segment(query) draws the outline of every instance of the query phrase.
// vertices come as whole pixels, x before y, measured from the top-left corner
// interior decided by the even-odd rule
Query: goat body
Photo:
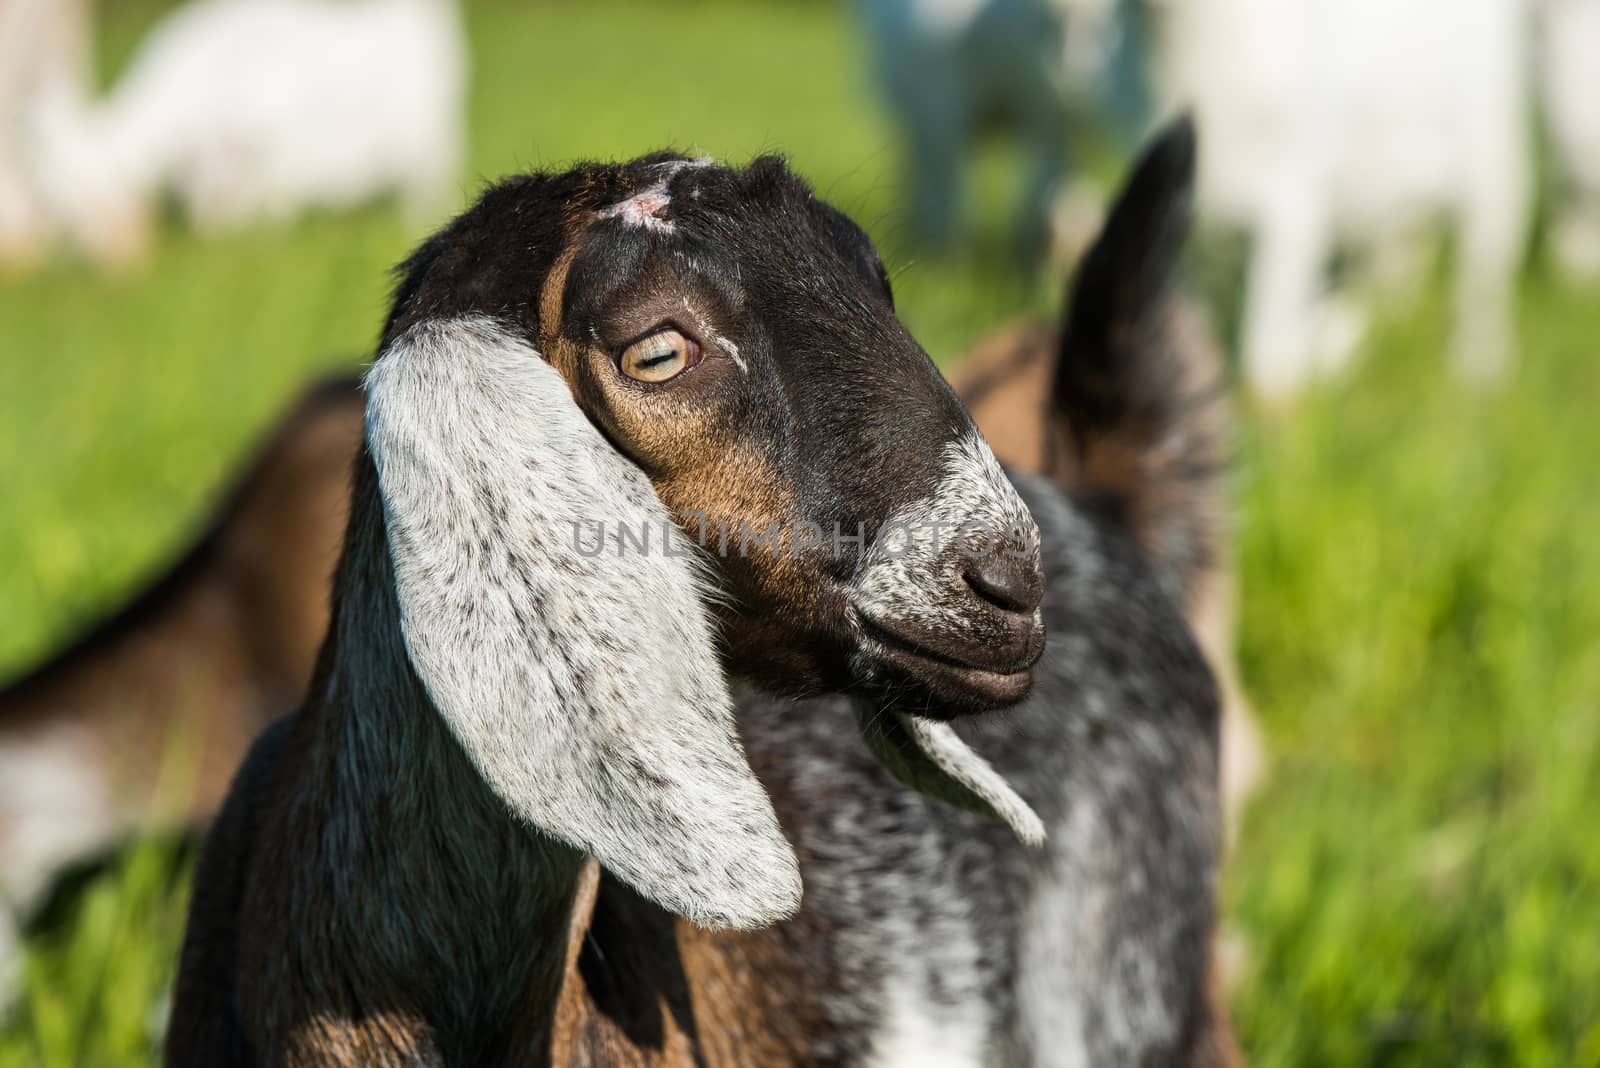
[[[1321,302],[1331,255],[1341,241],[1371,250],[1441,213],[1459,230],[1455,350],[1462,373],[1478,379],[1496,376],[1509,358],[1511,290],[1528,226],[1530,195],[1524,0],[1185,0],[1166,4],[1167,82],[1174,100],[1193,107],[1208,140],[1200,191],[1205,211],[1243,226],[1252,237],[1243,332],[1244,362],[1251,384],[1269,396],[1294,391],[1321,366],[1337,365],[1353,345],[1352,317]]]
[[[122,835],[165,825],[207,827],[249,740],[265,723],[291,705],[310,677],[315,644],[326,630],[326,580],[345,521],[347,474],[360,437],[363,399],[350,381],[311,390],[277,428],[199,542],[162,580],[72,646],[0,693],[0,759],[29,775],[11,775],[0,814],[8,904],[25,918],[59,869],[107,846]],[[1135,498],[1138,485],[1112,490],[1087,476],[1054,423],[1065,415],[1051,399],[1058,366],[1074,354],[1066,325],[1011,328],[982,343],[964,363],[956,386],[1002,460],[1020,470],[1042,472],[1085,499]],[[1199,567],[1184,598],[1185,610],[1224,686],[1223,782],[1228,811],[1235,813],[1253,776],[1258,746],[1233,665],[1230,586],[1225,571]],[[1187,309],[1168,326],[1190,388],[1213,379],[1218,360]],[[158,793],[164,751],[188,754]],[[1206,490],[1185,496],[1197,517],[1207,516]],[[1127,455],[1158,457],[1161,449],[1130,445]],[[1226,563],[1219,527],[1204,536],[1218,540],[1215,564]],[[1144,467],[1126,469],[1146,479]]]
[[[1195,517],[1164,503],[1208,465],[1156,465],[1080,501],[1040,478],[1015,480],[1038,528],[1044,583],[986,556],[975,601],[946,551],[914,539],[892,560],[870,536],[846,570],[816,572],[766,552],[711,558],[723,655],[753,678],[837,680],[849,694],[792,701],[738,691],[733,736],[702,710],[707,676],[655,660],[663,641],[682,665],[694,664],[699,609],[681,608],[665,562],[628,556],[546,572],[536,509],[576,507],[598,490],[620,509],[686,508],[697,492],[703,517],[817,490],[880,515],[945,515],[951,506],[1007,524],[1015,499],[976,438],[957,437],[920,470],[904,443],[965,433],[965,416],[892,320],[881,266],[858,231],[765,161],[738,173],[667,159],[502,185],[413,259],[377,365],[330,632],[305,708],[264,735],[240,775],[202,856],[173,1017],[169,1063],[935,1064],[1222,1063],[1229,1043],[1206,983],[1216,841],[1215,691],[1171,594],[1187,585]],[[1182,240],[1194,144],[1182,128],[1150,154],[1086,263],[1058,396],[1082,431],[1068,448],[1146,441],[1131,419],[1185,420],[1196,410],[1161,343],[1171,267]],[[924,717],[994,684],[826,618],[828,573],[847,575],[861,606],[898,630],[919,619],[927,641],[1006,660],[1030,604],[1043,596],[1049,637],[1029,694],[1006,716],[943,725]],[[613,306],[632,317],[655,301],[699,335],[714,351],[667,392],[620,390],[603,344]],[[658,467],[652,496],[634,494],[615,448],[558,408],[571,403],[657,465],[705,462],[661,436],[718,396],[765,397],[762,417],[729,413],[699,448],[720,455],[729,434],[759,482],[712,459],[716,480]],[[530,294],[537,353],[490,326],[442,319],[500,292]],[[834,435],[772,435],[773,420],[809,420],[808,396],[893,414],[893,454],[877,419],[824,416]],[[680,301],[669,250],[700,236],[701,273],[721,281]],[[1043,850],[1030,851],[1003,825],[909,789],[896,778],[980,812],[1002,812],[1029,838],[1028,807],[1050,832]],[[479,481],[491,469],[567,479],[559,494]],[[768,342],[715,294],[736,276],[748,316],[761,308]],[[644,190],[657,226],[599,208]],[[740,638],[763,589],[807,607],[766,602],[770,630]],[[590,615],[568,623],[564,574],[590,589]],[[579,385],[531,406],[517,397],[557,373]],[[628,613],[611,603],[636,583],[668,583]],[[571,676],[580,686],[516,712],[516,703]],[[727,242],[750,251],[738,273],[714,267]],[[648,708],[673,687],[690,689],[666,719]],[[453,423],[417,413],[469,402]],[[589,462],[622,482],[578,483]],[[894,495],[943,487],[907,510]],[[796,466],[780,460],[789,449],[822,450]],[[790,850],[806,887],[795,909]],[[876,366],[859,378],[864,343]],[[685,610],[673,628],[650,621]]]
[[[285,221],[311,208],[346,208],[383,194],[397,193],[414,213],[431,213],[447,202],[462,154],[465,62],[464,40],[451,0],[233,0],[185,5],[156,27],[105,100],[91,101],[69,91],[43,101],[34,117],[39,164],[54,213],[78,243],[101,258],[125,258],[138,253],[152,200],[163,191],[174,193],[189,219],[203,232],[226,231],[262,221]]]
[[[127,835],[173,826],[201,830],[211,825],[226,786],[256,734],[299,699],[311,677],[317,645],[327,630],[327,586],[346,521],[348,476],[360,441],[364,402],[357,381],[334,380],[306,391],[274,428],[195,542],[155,581],[53,656],[0,690],[0,764],[15,770],[0,793],[0,851],[9,859],[2,889],[9,911],[26,920],[62,869],[87,859]],[[1053,326],[1015,325],[984,340],[961,363],[955,387],[1000,459],[1011,469],[1047,475],[1076,494],[1098,495],[1061,448],[1051,390],[1065,342],[1065,322]],[[1185,601],[1185,612],[1224,689],[1223,792],[1231,825],[1257,774],[1260,745],[1234,663],[1231,585],[1226,569],[1202,573]],[[1216,373],[1217,359],[1194,311],[1183,311],[1176,339],[1192,382]],[[171,751],[181,758],[163,780]],[[1218,548],[1217,567],[1227,564],[1227,552]]]
[[[1174,627],[1177,618],[1126,541],[1082,516],[1042,481],[1018,481],[1063,565],[1048,589],[1050,641],[1076,653],[1052,659],[1032,698],[1007,716],[963,725],[962,733],[1036,808],[1051,832],[1044,852],[1023,849],[1006,826],[907,790],[873,761],[853,732],[858,710],[845,698],[793,704],[742,691],[738,719],[745,748],[802,863],[805,905],[794,919],[760,932],[710,932],[673,916],[605,874],[591,903],[581,855],[531,835],[499,810],[415,692],[374,723],[325,725],[304,713],[259,744],[215,830],[199,873],[169,1052],[169,1064],[369,1063],[813,1065],[1037,1065],[1140,1062],[1152,1047],[1168,1053],[1154,1063],[1223,1065],[1226,1029],[1205,1001],[1215,774],[1212,712],[1189,696],[1209,691],[1203,660]],[[285,1035],[306,1024],[301,1045],[246,1053],[242,1025]],[[1165,681],[1109,666],[1135,648],[1181,671]],[[390,738],[382,754],[351,752],[357,731]],[[360,813],[323,809],[333,795]],[[266,1015],[241,1022],[241,1002]],[[384,972],[369,970],[378,945]],[[291,918],[319,917],[311,930]]]
[[[43,252],[50,235],[46,220],[44,194],[25,162],[28,154],[27,115],[38,101],[58,93],[87,93],[89,82],[89,16],[86,0],[0,0],[0,268],[25,265]]]
[[[1543,94],[1546,114],[1561,174],[1568,187],[1565,206],[1556,235],[1558,251],[1568,267],[1582,273],[1600,272],[1600,85],[1593,65],[1600,52],[1600,4],[1592,0],[1543,0],[1541,7]]]

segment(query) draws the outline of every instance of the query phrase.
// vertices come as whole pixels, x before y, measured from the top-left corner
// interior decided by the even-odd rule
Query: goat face
[[[1037,528],[953,393],[895,317],[885,271],[865,234],[770,158],[737,172],[675,157],[516,179],[493,189],[410,260],[369,386],[367,441],[377,473],[405,648],[419,679],[490,785],[528,820],[583,848],[657,901],[707,923],[763,923],[791,908],[798,889],[792,856],[738,747],[721,664],[793,693],[829,688],[914,693],[915,710],[939,716],[1021,699],[1043,645]],[[1003,816],[1009,797],[930,723],[909,729],[902,751],[919,754]]]
[[[1033,523],[950,388],[895,316],[886,272],[866,235],[842,214],[817,200],[774,159],[739,172],[673,160],[645,166],[620,199],[602,207],[573,244],[566,270],[552,272],[543,307],[544,353],[570,384],[582,407],[620,451],[648,473],[660,498],[713,560],[728,601],[719,621],[731,668],[779,688],[801,691],[879,680],[912,683],[932,699],[919,706],[946,712],[1019,699],[1042,647],[1037,539]]]
[[[1036,528],[953,392],[896,317],[886,272],[865,232],[769,157],[739,172],[679,158],[657,157],[502,184],[413,259],[389,332],[391,340],[422,319],[486,313],[523,338],[561,375],[584,414],[618,452],[647,474],[656,493],[716,573],[718,623],[729,668],[794,694],[892,684],[934,716],[1013,702],[1025,695],[1043,640]]]

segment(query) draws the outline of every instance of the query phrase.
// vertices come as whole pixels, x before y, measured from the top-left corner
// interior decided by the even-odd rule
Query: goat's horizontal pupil
[[[694,360],[693,343],[675,331],[663,331],[631,345],[623,355],[621,369],[632,378],[653,382],[667,381]]]

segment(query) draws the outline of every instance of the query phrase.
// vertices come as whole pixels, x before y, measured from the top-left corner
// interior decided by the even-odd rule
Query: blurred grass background
[[[1227,913],[1249,944],[1248,966],[1233,998],[1243,1045],[1255,1065],[1600,1066],[1600,538],[1600,287],[1562,283],[1535,267],[1523,288],[1520,368],[1504,390],[1479,396],[1454,384],[1444,364],[1447,314],[1438,283],[1379,323],[1355,373],[1280,413],[1247,412],[1239,434],[1243,669],[1271,743],[1269,781],[1249,813],[1225,890]],[[387,270],[420,234],[377,207],[221,242],[166,231],[148,269],[111,279],[65,262],[0,288],[0,677],[14,674],[122,598],[181,543],[252,442],[311,373],[359,364],[369,352],[387,299]],[[481,0],[467,12],[474,50],[469,197],[483,178],[578,158],[626,156],[666,144],[736,160],[781,149],[825,196],[862,220],[884,248],[907,324],[942,362],[1009,318],[1056,312],[1061,286],[1010,267],[1005,236],[1015,184],[1005,151],[987,152],[977,175],[979,240],[970,254],[922,260],[905,242],[894,138],[872,100],[847,6],[819,2],[527,3]],[[125,853],[31,936],[27,995],[0,1029],[0,1066],[150,1064],[182,923],[188,860],[168,843],[144,843]],[[165,5],[161,0],[101,3],[101,68],[110,73]]]

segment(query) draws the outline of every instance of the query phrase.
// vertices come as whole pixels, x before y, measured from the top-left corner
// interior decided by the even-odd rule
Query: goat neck
[[[285,832],[262,844],[285,855],[254,868],[279,886],[252,886],[245,895],[315,922],[286,923],[288,944],[243,941],[240,985],[258,985],[263,997],[242,988],[242,1001],[271,1018],[253,1021],[249,1030],[308,1047],[281,1051],[292,1064],[297,1053],[316,1059],[341,1049],[371,1057],[429,1054],[469,1064],[509,1053],[500,1043],[543,1051],[566,955],[566,937],[584,863],[580,853],[518,822],[480,777],[435,710],[406,655],[374,473],[364,454],[359,464],[350,538],[337,583],[343,592],[305,714],[288,725],[286,743],[305,785],[275,798]]]

